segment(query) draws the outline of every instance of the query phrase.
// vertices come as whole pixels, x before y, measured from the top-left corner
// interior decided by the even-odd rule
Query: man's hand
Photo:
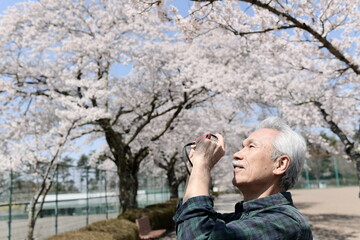
[[[219,134],[217,134],[218,141],[215,141],[203,138],[199,138],[195,143],[196,144],[193,148],[190,153],[190,158],[193,164],[190,177],[189,177],[183,200],[183,202],[192,197],[201,196],[205,195],[209,196],[210,180],[211,177],[210,172],[214,166],[221,158],[225,153],[225,146],[223,137]]]
[[[193,148],[190,154],[190,158],[194,166],[199,165],[199,167],[205,167],[211,170],[221,158],[222,157],[224,156],[225,152],[225,146],[223,137],[219,134],[216,135],[217,141],[204,138],[197,138],[199,139],[195,142],[196,144],[194,148]]]

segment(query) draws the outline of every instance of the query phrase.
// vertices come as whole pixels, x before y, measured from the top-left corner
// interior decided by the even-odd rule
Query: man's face
[[[243,148],[233,155],[234,161],[233,159],[234,173],[233,184],[241,190],[244,189],[250,189],[254,191],[265,186],[274,181],[273,168],[274,170],[274,162],[271,158],[271,154],[273,149],[272,144],[279,133],[277,130],[265,128],[257,130],[248,136],[249,137],[242,142]]]

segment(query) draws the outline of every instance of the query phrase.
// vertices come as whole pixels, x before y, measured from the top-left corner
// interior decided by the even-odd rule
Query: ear
[[[275,160],[274,165],[273,174],[276,175],[283,175],[285,173],[289,166],[291,161],[289,156],[287,155],[282,155]]]

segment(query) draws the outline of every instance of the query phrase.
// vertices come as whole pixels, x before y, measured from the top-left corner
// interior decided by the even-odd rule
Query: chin
[[[241,187],[247,186],[249,183],[247,179],[243,176],[237,176],[235,175],[232,180],[232,184],[237,188],[238,188],[240,191]]]
[[[232,183],[235,187],[239,188],[240,183],[238,182],[237,181],[235,177],[232,179]]]

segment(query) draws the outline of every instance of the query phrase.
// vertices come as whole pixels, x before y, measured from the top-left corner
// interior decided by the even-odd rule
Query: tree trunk
[[[137,157],[132,155],[130,147],[124,143],[123,139],[122,134],[114,130],[111,125],[109,119],[102,119],[97,120],[104,131],[107,143],[112,153],[114,159],[113,160],[117,167],[117,172],[119,179],[119,193],[120,213],[124,212],[128,209],[135,208],[137,205],[136,199],[138,186],[138,182],[137,175],[139,168],[139,163]]]
[[[26,240],[33,240],[33,237],[36,220],[35,215],[35,207],[36,203],[34,200],[30,203],[28,216],[27,233]]]
[[[167,183],[169,188],[170,194],[170,199],[175,198],[179,198],[178,191],[179,185],[183,182],[184,182],[187,176],[186,174],[183,175],[178,178],[176,177],[175,170],[175,163],[166,168],[163,168],[166,170],[167,178]]]
[[[356,164],[357,174],[358,180],[359,192],[358,196],[360,199],[360,154],[358,154],[356,158],[354,158]]]
[[[351,142],[348,137],[342,129],[332,120],[330,116],[323,107],[321,103],[317,101],[313,101],[314,105],[318,108],[323,117],[323,118],[328,124],[332,132],[336,134],[337,135],[344,146],[344,151],[350,159],[354,161],[356,165],[359,189],[360,187],[360,153],[358,149],[356,148],[357,144],[354,142]],[[356,136],[360,136],[360,127],[354,134],[356,142]],[[360,188],[359,191],[358,197],[360,198]]]
[[[130,169],[129,165],[121,164],[121,166],[117,171],[120,182],[119,187],[119,192],[120,194],[119,199],[121,210],[121,212],[124,212],[129,209],[135,208],[137,207],[137,203],[136,199],[137,197],[138,183],[137,175],[138,173],[138,169]]]
[[[176,180],[175,172],[174,171],[174,167],[172,166],[168,168],[167,169],[167,183],[169,188],[170,194],[170,199],[173,198],[178,198],[178,187],[179,185],[177,181]]]
[[[179,182],[175,182],[171,183],[168,182],[170,194],[170,199],[178,198],[179,197],[178,192],[178,188],[180,184]]]
[[[105,133],[107,143],[112,153],[114,158],[114,162],[117,167],[117,173],[120,181],[119,186],[119,199],[121,210],[119,211],[124,212],[129,209],[137,207],[136,197],[137,197],[138,184],[138,180],[137,175],[139,171],[139,166],[142,160],[148,155],[149,151],[149,147],[143,147],[133,154],[129,145],[124,142],[121,133],[114,131],[111,126],[109,119],[100,119],[99,122]]]
[[[34,237],[33,237],[36,221],[43,207],[45,200],[45,198],[50,189],[52,185],[52,181],[48,181],[48,179],[44,178],[40,187],[36,194],[34,196],[29,206],[28,220],[27,229],[27,235],[25,239],[28,240],[34,240]],[[36,211],[36,206],[39,202],[40,203],[39,207]],[[42,197],[41,201],[39,201],[41,195]],[[47,168],[50,169],[50,167]]]

